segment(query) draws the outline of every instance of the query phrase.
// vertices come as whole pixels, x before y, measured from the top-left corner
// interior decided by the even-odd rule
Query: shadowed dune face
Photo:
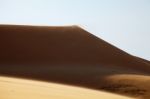
[[[64,27],[49,27],[27,26],[9,26],[1,25],[0,28],[0,43],[1,47],[0,52],[1,56],[0,57],[0,63],[3,64],[32,64],[30,63],[37,64],[43,64],[60,65],[64,64],[65,65],[79,64],[80,65],[112,65],[116,66],[129,67],[135,69],[135,67],[141,71],[145,71],[149,72],[149,67],[146,65],[149,65],[142,62],[144,61],[139,61],[126,53],[109,44],[98,38],[94,36],[82,29],[76,26]]]
[[[139,58],[132,56],[121,50],[96,37],[86,31],[82,29],[77,26],[59,27],[37,26],[27,26],[5,25],[0,25],[0,75],[14,76],[18,77],[22,77],[49,81],[81,86],[96,89],[103,89],[109,91],[113,91],[103,84],[113,81],[112,79],[116,80],[115,77],[111,79],[105,79],[114,75],[128,74],[133,75],[147,75],[149,78],[150,70],[150,66],[149,61]],[[125,92],[121,92],[117,89],[116,93],[126,94]],[[135,96],[131,91],[128,95]],[[123,77],[123,81],[126,81],[126,78]],[[138,83],[134,86],[138,87]],[[118,86],[120,84],[114,83]],[[144,85],[141,89],[144,89]],[[132,76],[133,78],[136,76]],[[146,92],[150,92],[149,90]],[[135,81],[140,82],[136,80]]]

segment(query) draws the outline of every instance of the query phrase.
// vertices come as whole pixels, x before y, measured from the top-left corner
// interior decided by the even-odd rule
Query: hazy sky
[[[75,24],[81,26],[95,35],[96,35],[108,42],[130,53],[131,54],[142,57],[146,59],[150,60],[150,0],[0,0],[0,24],[22,24],[45,25],[73,25]]]

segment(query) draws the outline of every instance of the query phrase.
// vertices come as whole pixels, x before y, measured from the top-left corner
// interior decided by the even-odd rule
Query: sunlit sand
[[[21,79],[13,78],[4,77],[0,77],[0,99],[35,99],[101,99],[132,99],[130,98],[129,98],[121,96],[108,93],[96,91],[94,90],[87,89],[75,87],[64,85],[57,84],[51,83],[42,82],[38,81],[34,81]]]

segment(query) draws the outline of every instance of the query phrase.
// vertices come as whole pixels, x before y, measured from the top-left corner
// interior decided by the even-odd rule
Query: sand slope
[[[77,87],[73,87],[65,85],[56,84],[52,83],[48,83],[36,81],[27,80],[12,78],[4,77],[0,77],[0,99],[132,99],[130,98],[129,98],[121,96],[108,93],[96,91],[88,89],[79,88]]]
[[[0,43],[1,47],[0,52],[1,52],[0,61],[1,65],[3,63],[17,64],[38,63],[44,64],[43,63],[58,65],[59,64],[70,65],[74,64],[85,65],[111,65],[119,66],[127,68],[139,70],[145,72],[150,72],[150,67],[144,62],[138,60],[134,57],[113,46],[89,33],[86,31],[77,26],[59,27],[51,27],[30,26],[16,26],[11,25],[9,26],[1,25],[0,28]]]
[[[100,89],[110,90],[111,92],[115,92],[121,94],[125,94],[130,96],[139,97],[139,99],[149,99],[150,97],[150,76],[139,75],[123,74],[121,75],[113,75],[105,78],[105,84],[101,86],[103,87]]]
[[[64,84],[75,85],[100,90],[104,90],[125,95],[147,99],[150,99],[149,92],[150,94],[149,85],[150,73],[150,61],[146,60],[131,55],[113,46],[99,38],[96,37],[84,30],[77,26],[56,27],[42,26],[28,26],[6,25],[0,25],[0,75],[20,77],[31,79],[43,80],[51,82],[64,83]],[[126,79],[130,77],[132,79]]]

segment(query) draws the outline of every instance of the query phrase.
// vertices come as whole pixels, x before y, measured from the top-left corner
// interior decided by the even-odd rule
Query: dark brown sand
[[[0,75],[20,77],[34,79],[43,80],[53,82],[62,83],[81,86],[99,90],[103,90],[110,91],[116,93],[140,98],[149,99],[150,95],[150,62],[147,60],[142,59],[131,55],[111,45],[99,38],[98,38],[77,26],[56,27],[42,26],[28,26],[6,25],[0,25]],[[126,78],[130,77],[130,79]]]

